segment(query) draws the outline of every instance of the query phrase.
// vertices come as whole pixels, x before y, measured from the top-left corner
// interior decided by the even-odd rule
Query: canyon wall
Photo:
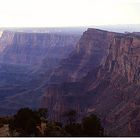
[[[33,108],[37,107],[40,102],[40,97],[43,91],[43,87],[42,87],[44,80],[46,81],[48,79],[49,75],[53,69],[58,66],[60,61],[66,57],[68,57],[70,53],[74,50],[77,43],[80,37],[80,34],[73,34],[73,32],[65,33],[60,32],[60,33],[54,32],[56,33],[32,33],[9,31],[4,31],[0,39],[0,115],[6,114],[5,115],[13,113],[18,109],[27,106]]]
[[[58,119],[66,110],[77,107],[79,113],[84,115],[85,111],[90,102],[88,97],[89,96],[84,94],[84,90],[86,93],[86,89],[84,88],[86,84],[83,84],[83,80],[85,80],[86,76],[92,71],[93,74],[91,75],[89,80],[94,81],[96,78],[96,73],[99,67],[105,60],[107,56],[110,45],[110,42],[113,42],[113,39],[116,33],[104,31],[96,29],[88,29],[88,30],[84,32],[79,41],[74,52],[71,53],[69,57],[61,62],[59,67],[52,72],[54,73],[51,73],[50,80],[49,80],[47,88],[45,89],[45,93],[42,98],[42,103],[40,104],[44,107],[47,107],[52,113],[50,114],[55,114],[54,119],[56,115]],[[60,106],[58,110],[57,111],[56,106]],[[87,99],[87,101],[84,100]]]
[[[63,64],[62,68],[63,73],[58,73],[62,76],[64,73],[64,77],[70,77],[67,80],[63,79],[63,82],[59,84],[56,83],[48,86],[42,99],[42,106],[50,108],[52,113],[57,115],[52,117],[55,119],[62,119],[62,115],[66,110],[70,109],[74,109],[82,116],[93,113],[97,114],[101,117],[102,123],[105,129],[105,134],[112,136],[139,136],[140,130],[138,126],[139,124],[140,108],[139,103],[140,99],[139,90],[139,76],[140,54],[139,50],[140,46],[140,37],[138,34],[130,33],[125,33],[125,34],[109,32],[98,30],[92,29],[88,29],[83,35],[80,40],[81,44],[77,46],[77,54],[82,54],[82,58],[92,58],[90,59],[84,59],[88,61],[82,61],[83,66],[80,65],[80,68],[74,68],[73,72],[66,75],[65,72],[67,67],[71,69],[71,63]],[[76,56],[69,58],[69,62],[77,62]],[[102,49],[97,56],[95,52],[100,48]],[[96,42],[92,47],[88,44],[95,41]],[[96,55],[95,59],[93,56]],[[101,43],[96,43],[99,41]],[[86,44],[86,47],[83,45]],[[67,66],[66,69],[64,66]]]
[[[140,116],[140,97],[139,93],[140,89],[140,37],[139,33],[120,33],[110,32],[102,30],[89,28],[88,30],[84,32],[81,38],[76,35],[76,39],[73,35],[65,36],[56,34],[28,33],[24,34],[19,32],[15,34],[11,33],[6,35],[7,37],[3,34],[0,41],[1,51],[0,61],[3,63],[8,63],[7,65],[3,64],[0,65],[0,74],[1,82],[0,91],[1,95],[0,100],[0,111],[6,113],[15,111],[19,108],[28,106],[34,108],[43,107],[47,107],[50,115],[49,118],[58,121],[63,120],[63,114],[66,110],[73,109],[77,111],[80,119],[88,114],[95,113],[101,118],[103,126],[104,126],[106,135],[113,136],[139,136],[140,132],[139,126],[140,122],[139,120]],[[32,67],[23,67],[28,64],[33,65]],[[10,41],[5,41],[4,37]],[[14,63],[9,67],[9,63]],[[25,74],[23,70],[27,70]],[[37,67],[33,64],[38,64]],[[10,81],[9,85],[7,81]],[[77,41],[80,38],[78,42]]]
[[[102,116],[108,135],[117,136],[139,136],[140,131],[138,126],[139,122],[140,109],[139,106],[140,97],[139,92],[139,77],[140,55],[140,36],[133,34],[128,33],[130,34],[125,34],[122,36],[116,36],[110,47],[108,56],[107,57],[106,61],[103,66],[102,66],[98,72],[96,81],[90,84],[88,88],[89,92],[93,94],[95,94],[93,98],[93,102],[90,108],[94,108],[96,112],[97,112]]]
[[[55,59],[61,59],[67,57],[69,53],[73,50],[80,37],[80,35],[69,34],[57,33],[32,33],[8,31],[4,31],[1,37],[0,42],[0,49],[1,53],[0,58],[0,62],[8,63],[23,64],[40,64],[45,57]]]
[[[112,36],[114,36],[114,34],[113,32],[109,32],[96,29],[88,29],[88,30],[84,32],[76,46],[76,50],[71,53],[70,56],[62,61],[61,62],[59,67],[52,73],[50,82],[52,83],[69,82],[74,82],[79,80],[86,76],[89,71],[94,69],[98,68],[100,64],[104,62],[106,55],[107,57],[108,50],[110,43],[108,43],[112,40]]]

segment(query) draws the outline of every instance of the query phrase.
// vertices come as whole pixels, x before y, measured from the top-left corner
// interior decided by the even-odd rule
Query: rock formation
[[[82,58],[86,56],[85,58],[90,58],[89,55],[93,59],[89,59],[80,64],[85,64],[84,66],[80,65],[80,68],[76,69],[72,67],[73,72],[66,75],[64,72],[70,67],[71,63],[66,64],[61,67],[63,72],[58,74],[62,76],[64,73],[64,77],[73,77],[74,74],[74,80],[70,78],[61,80],[64,82],[58,84],[49,86],[46,90],[45,94],[42,100],[42,105],[50,107],[52,112],[57,115],[55,117],[58,119],[65,110],[72,108],[76,110],[81,115],[92,113],[96,113],[102,118],[102,122],[104,126],[107,135],[118,136],[139,136],[140,132],[138,125],[139,123],[140,110],[139,103],[140,99],[139,90],[139,76],[140,54],[139,50],[140,46],[140,37],[138,34],[130,33],[122,34],[103,31],[92,29],[88,29],[83,35],[80,40],[77,47],[77,54],[82,54]],[[94,50],[99,49],[97,48],[101,48],[105,51],[100,51],[99,55],[94,58],[93,56],[96,54]],[[74,59],[74,57],[69,58],[70,63],[76,61],[76,54]],[[95,43],[92,47],[88,44],[93,41]],[[96,42],[102,42],[100,45]],[[88,69],[84,69],[87,65]],[[85,43],[88,46],[84,46]],[[105,50],[103,49],[105,45]],[[56,94],[57,96],[53,98]],[[66,68],[63,66],[67,66]]]
[[[90,70],[95,69],[104,61],[107,54],[108,53],[109,43],[114,35],[114,33],[113,32],[109,32],[96,29],[88,29],[88,30],[84,32],[76,46],[76,50],[71,53],[69,57],[63,60],[60,65],[53,73],[50,81],[54,83],[67,82],[69,81],[72,82],[79,80],[87,75],[87,74]]]
[[[32,33],[20,32],[8,31],[4,31],[1,37],[0,42],[0,49],[1,53],[0,58],[0,62],[5,63],[24,64],[40,64],[45,57],[54,59],[58,60],[59,59],[65,58],[74,48],[76,44],[79,39],[80,35],[67,34],[57,33]]]
[[[74,107],[77,106],[78,110],[82,110],[83,114],[84,113],[86,108],[90,102],[84,93],[84,90],[86,93],[86,89],[80,89],[86,84],[83,84],[83,80],[89,80],[94,81],[96,77],[96,72],[100,65],[104,62],[109,50],[110,44],[113,40],[115,33],[96,29],[88,29],[88,30],[84,32],[79,41],[74,52],[71,53],[70,57],[62,61],[60,67],[53,71],[53,72],[48,83],[49,84],[42,99],[42,106],[48,107],[51,110],[52,114],[56,114],[61,117],[62,112],[63,112],[69,108],[69,109]],[[85,79],[86,77],[92,70],[92,74],[93,73],[89,78]],[[56,106],[61,106],[58,111],[57,109],[56,111]],[[85,99],[87,99],[86,103]],[[59,99],[55,98],[58,97]],[[65,83],[67,84],[62,84]],[[85,103],[82,102],[84,101]]]
[[[139,49],[140,45],[140,36],[139,36],[135,34],[129,34],[131,33],[115,37],[113,42],[111,44],[107,58],[105,63],[102,67],[98,72],[96,81],[94,81],[88,88],[91,94],[96,94],[93,101],[94,101],[92,105],[91,104],[91,108],[95,108],[96,112],[98,112],[103,118],[108,134],[108,135],[117,136],[139,136],[140,131],[137,124],[139,123],[139,119],[138,118],[140,114],[139,102],[140,98],[139,91],[139,86],[140,84],[139,79],[140,51]]]
[[[59,62],[70,54],[72,50],[74,50],[76,44],[80,38],[80,34],[66,33],[60,32],[62,33],[32,33],[9,31],[4,31],[0,39],[0,114],[10,114],[14,112],[21,107],[28,106],[33,108],[38,106],[41,95],[43,91],[42,86],[43,82],[48,79],[49,73],[51,73],[52,69],[58,66]]]
[[[139,93],[140,89],[140,37],[139,32],[129,33],[121,33],[111,32],[91,28],[83,33],[78,43],[72,43],[77,44],[75,49],[70,53],[69,49],[64,50],[64,46],[69,46],[74,37],[69,37],[69,38],[62,36],[46,34],[42,37],[43,34],[36,34],[32,36],[30,33],[25,35],[25,36],[21,33],[7,37],[9,41],[7,42],[2,41],[1,53],[2,53],[0,61],[6,60],[4,61],[8,63],[12,62],[16,64],[11,66],[10,67],[4,64],[0,65],[0,73],[5,73],[4,77],[0,74],[2,81],[0,81],[1,85],[0,90],[1,95],[0,98],[0,108],[1,112],[12,112],[21,107],[28,106],[33,108],[38,107],[48,107],[50,118],[58,121],[63,119],[63,113],[69,109],[75,109],[81,117],[91,113],[95,113],[98,114],[102,121],[102,123],[105,129],[105,133],[110,136],[140,136],[140,131],[139,127],[140,121],[140,97]],[[36,64],[40,64],[38,68],[32,67],[26,68],[26,70],[30,75],[25,74],[22,78],[23,80],[20,79],[21,75],[21,70],[25,69],[25,66],[19,70],[19,64]],[[6,81],[5,78],[9,71],[14,71],[16,68],[16,79],[12,72],[12,78],[10,78]],[[26,49],[27,45],[31,51],[29,54]],[[61,58],[58,63],[55,58]],[[55,64],[56,67],[51,66],[49,64]],[[57,44],[61,49],[56,49]],[[51,57],[51,62],[49,59],[50,55],[55,57]],[[9,81],[9,85],[3,86]],[[37,50],[33,51],[33,48],[38,48]],[[42,52],[39,55],[38,49]],[[14,82],[14,87],[10,84]],[[41,54],[47,54],[45,57]],[[50,66],[52,69],[46,69]],[[10,80],[14,77],[14,81]],[[50,44],[45,46],[44,44]],[[52,51],[57,53],[51,53]]]

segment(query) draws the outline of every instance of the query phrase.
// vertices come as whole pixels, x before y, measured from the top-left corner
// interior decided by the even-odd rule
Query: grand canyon
[[[140,30],[130,32],[126,30],[122,31],[118,30],[118,32],[110,29],[106,30],[103,28],[99,29],[90,27],[90,28],[59,28],[50,29],[52,28],[44,29],[2,29],[0,37],[0,116],[2,117],[14,115],[19,109],[28,107],[32,109],[47,108],[49,114],[48,119],[59,122],[65,122],[62,115],[68,110],[74,110],[78,113],[78,122],[84,117],[91,114],[97,115],[100,119],[106,136],[140,136],[140,92]]]

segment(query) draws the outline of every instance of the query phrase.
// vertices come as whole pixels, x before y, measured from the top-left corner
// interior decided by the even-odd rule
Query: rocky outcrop
[[[80,81],[83,83],[84,89],[83,88],[80,94],[86,98],[83,101],[77,93],[76,99],[81,101],[81,105],[78,105],[84,110],[84,114],[92,113],[96,113],[102,118],[102,122],[105,128],[106,135],[117,136],[139,136],[140,131],[138,126],[139,122],[140,109],[139,104],[140,99],[139,90],[139,68],[140,62],[139,64],[140,56],[139,58],[140,37],[137,35],[128,33],[130,34],[115,34],[110,42],[109,52],[103,64],[102,62],[97,71],[93,70],[89,72],[85,78]],[[86,105],[84,107],[80,106],[86,101]],[[76,93],[77,92],[72,92],[71,95],[76,95]]]
[[[88,91],[93,94],[93,102],[91,106],[88,108],[94,108],[96,112],[101,115],[106,129],[106,133],[109,135],[116,136],[139,136],[140,131],[137,125],[139,121],[138,117],[140,113],[139,103],[138,103],[140,98],[139,91],[139,76],[140,54],[139,50],[140,44],[140,36],[133,34],[128,33],[130,34],[119,35],[114,37],[114,41],[111,44],[109,49],[109,53],[107,57],[106,61],[103,65],[99,70],[97,74],[97,79],[88,86]]]
[[[5,32],[1,32],[1,33],[0,37],[1,35],[0,40],[0,52],[1,54],[4,50],[4,48],[5,50],[7,46],[11,45],[13,40],[14,34],[13,32],[3,31]]]
[[[42,99],[42,104],[40,104],[44,107],[48,107],[52,113],[49,114],[57,114],[57,116],[61,116],[62,112],[63,112],[69,108],[74,108],[78,105],[77,109],[80,114],[81,114],[81,109],[83,114],[87,108],[90,102],[88,97],[90,96],[83,94],[86,89],[81,87],[85,87],[85,82],[83,85],[83,81],[92,79],[90,82],[95,80],[96,76],[96,72],[99,66],[103,63],[104,63],[106,57],[108,53],[108,50],[110,46],[110,42],[112,42],[114,37],[116,33],[95,29],[88,29],[88,30],[84,32],[79,41],[76,47],[76,49],[70,56],[70,57],[62,61],[60,67],[53,71],[53,72],[50,77],[50,79],[48,83],[49,84]],[[60,104],[64,104],[62,108],[56,111],[56,106],[60,106]],[[89,74],[90,78],[85,79],[85,78]],[[91,74],[90,76],[91,70],[95,74]],[[58,97],[59,99],[55,98]],[[84,100],[87,99],[87,101]],[[62,84],[65,83],[67,84]]]
[[[105,68],[109,71],[107,72],[115,73],[119,74],[127,78],[128,82],[131,83],[135,82],[138,83],[139,81],[139,73],[140,55],[140,37],[136,37],[130,34],[129,35],[125,35],[121,37],[118,37],[114,38],[114,41],[111,47],[110,48],[110,52],[107,58],[107,60],[105,66]]]
[[[0,42],[0,51],[1,49],[0,61],[6,63],[25,64],[40,64],[45,57],[49,58],[50,59],[61,59],[66,57],[74,48],[76,44],[79,39],[80,35],[67,34],[51,33],[31,33],[8,31],[4,31],[1,37]]]
[[[107,56],[109,46],[113,36],[116,35],[112,32],[109,32],[101,30],[95,29],[88,29],[88,30],[84,32],[79,41],[76,47],[76,50],[72,52],[68,58],[62,61],[59,68],[58,68],[52,73],[51,78],[51,83],[56,83],[65,82],[67,81],[74,82],[79,80],[86,76],[89,71],[93,69],[95,69],[104,61],[106,56]]]
[[[139,124],[140,108],[139,103],[140,99],[139,90],[139,76],[140,54],[139,50],[140,44],[140,36],[133,33],[124,33],[126,34],[112,33],[93,29],[89,29],[89,30],[85,32],[79,41],[81,45],[80,46],[78,42],[77,51],[74,58],[68,60],[71,62],[77,61],[77,54],[81,54],[82,58],[86,53],[85,58],[89,58],[86,56],[92,56],[91,59],[87,59],[86,63],[82,63],[83,67],[77,71],[76,67],[72,67],[73,73],[70,73],[71,76],[75,76],[74,80],[70,78],[63,80],[67,86],[63,87],[64,83],[58,85],[50,86],[47,88],[43,98],[42,106],[50,106],[52,113],[57,112],[57,119],[60,117],[62,112],[70,106],[72,108],[76,110],[81,116],[85,114],[93,113],[97,113],[101,118],[107,135],[116,136],[139,136],[140,132],[138,125]],[[99,51],[99,60],[97,57],[95,63],[93,58],[96,49],[102,47],[103,50],[105,44],[106,51],[103,53],[106,55],[101,55],[103,51]],[[70,68],[70,63],[63,65],[62,69],[62,73],[59,72],[60,75],[66,77],[70,75],[68,73],[66,76],[64,66],[68,66],[66,68]],[[89,45],[92,40],[95,43],[92,47]],[[72,97],[75,97],[70,102],[66,100]],[[60,104],[63,105],[59,108],[59,112],[55,106],[60,106]],[[89,66],[89,61],[91,65],[85,70],[85,66]],[[101,41],[101,46],[96,42]],[[57,99],[52,97],[57,94]],[[89,44],[86,47],[82,44]],[[98,64],[95,68],[96,61]],[[106,45],[105,41],[109,41]],[[84,69],[84,73],[80,72]],[[78,83],[79,87],[75,87]],[[78,73],[76,75],[74,70]],[[69,83],[72,82],[73,84]]]

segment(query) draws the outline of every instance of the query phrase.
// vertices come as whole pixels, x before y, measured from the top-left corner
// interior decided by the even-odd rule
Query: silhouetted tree
[[[48,114],[48,110],[45,108],[41,108],[36,111],[34,111],[28,108],[21,108],[14,116],[7,120],[5,121],[8,122],[9,122],[9,127],[11,136],[90,136],[94,137],[93,136],[99,137],[100,136],[104,136],[104,130],[102,126],[101,125],[100,119],[95,115],[93,114],[87,117],[83,118],[83,119],[81,123],[77,123],[76,118],[77,120],[77,112],[74,110],[70,110],[64,114],[67,120],[67,123],[64,125],[63,126],[61,122],[47,121]],[[41,125],[41,121],[42,123],[45,119],[45,127],[40,127]]]
[[[60,122],[56,122],[55,120],[54,124],[57,126],[61,127],[62,129],[62,123]]]
[[[64,127],[65,131],[69,134],[71,135],[69,136],[81,136],[82,128],[81,129],[81,124],[80,123],[76,123],[77,116],[77,112],[74,110],[70,110],[66,112],[65,111],[65,115],[67,122],[67,123]]]
[[[19,136],[36,136],[38,134],[37,125],[40,125],[41,121],[40,122],[40,118],[39,118],[37,113],[28,108],[23,108],[19,110],[15,116],[14,114],[14,117],[12,121],[10,122],[9,126],[10,130],[18,132]]]
[[[80,123],[75,123],[66,125],[65,126],[64,128],[67,133],[71,135],[69,136],[81,136],[82,134],[82,128]]]
[[[47,127],[45,131],[44,136],[52,137],[57,136],[68,136],[70,135],[66,133],[65,129],[62,128],[60,123],[53,122],[51,123],[47,123]]]
[[[82,125],[83,133],[84,136],[103,136],[104,134],[104,130],[102,126],[101,125],[100,119],[95,115],[93,114],[89,116],[84,118],[82,121]]]
[[[75,110],[71,110],[67,112],[65,112],[64,116],[66,117],[68,125],[69,124],[70,125],[76,122],[76,120],[77,112]]]

